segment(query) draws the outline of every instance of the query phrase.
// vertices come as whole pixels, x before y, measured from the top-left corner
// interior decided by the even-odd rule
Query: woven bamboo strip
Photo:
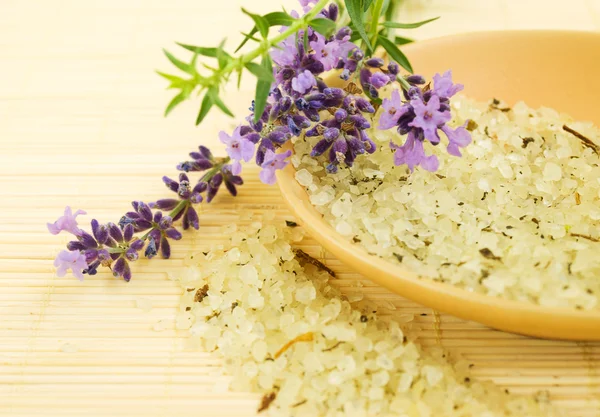
[[[0,64],[3,69],[0,90],[0,416],[147,416],[200,415],[208,417],[255,416],[257,395],[226,392],[219,359],[209,353],[188,349],[187,332],[173,329],[181,289],[168,277],[184,270],[187,255],[227,241],[221,226],[240,222],[238,214],[276,212],[278,219],[290,219],[276,188],[263,186],[256,179],[257,170],[248,168],[239,198],[223,196],[202,211],[202,228],[174,246],[173,260],[138,261],[134,281],[126,285],[104,272],[81,283],[70,278],[59,279],[53,276],[52,257],[68,240],[66,236],[48,236],[44,223],[60,215],[65,204],[85,209],[102,221],[116,220],[134,198],[149,201],[166,195],[160,179],[163,174],[176,175],[172,167],[200,142],[215,146],[218,129],[232,129],[233,120],[216,113],[199,129],[193,128],[194,106],[186,106],[165,120],[161,113],[169,95],[152,68],[168,68],[159,49],[175,40],[216,44],[223,35],[238,41],[234,31],[247,25],[245,18],[229,12],[246,2],[239,0],[212,2],[186,0],[137,2],[118,0],[87,2],[50,0],[29,8],[25,1],[0,3]],[[333,283],[346,294],[360,293],[378,305],[379,314],[399,318],[425,348],[441,346],[473,364],[473,377],[492,380],[515,393],[530,394],[547,389],[552,400],[575,417],[600,417],[600,344],[536,340],[499,332],[442,313],[437,320],[431,310],[393,294],[358,275],[322,251],[314,241],[307,239],[301,247],[329,264],[339,276]],[[408,22],[442,14],[443,19],[410,34],[422,38],[467,30],[536,27],[600,30],[600,7],[595,0],[574,0],[567,2],[477,0],[406,0],[401,12]],[[244,114],[254,83],[248,78],[239,93],[232,88],[225,93],[236,114]],[[258,0],[252,2],[252,11],[271,11],[273,2]],[[141,299],[151,301],[152,308],[145,312],[136,306]],[[282,1],[288,9],[296,8],[294,0]],[[153,330],[159,321],[165,330]]]

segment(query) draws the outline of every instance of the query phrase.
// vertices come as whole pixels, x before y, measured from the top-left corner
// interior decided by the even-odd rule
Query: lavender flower
[[[254,143],[244,137],[240,136],[241,126],[238,126],[230,137],[226,132],[222,131],[219,133],[219,137],[222,143],[226,144],[227,146],[226,150],[228,154],[233,161],[231,172],[235,175],[239,175],[241,172],[241,166],[240,161],[243,160],[246,162],[250,161],[254,154]]]
[[[439,161],[435,155],[426,156],[424,151],[423,142],[415,137],[415,134],[412,130],[408,135],[405,143],[401,147],[390,141],[390,147],[395,150],[394,157],[394,161],[395,165],[407,165],[412,173],[416,166],[421,165],[426,171],[436,171],[439,165]]]
[[[313,74],[309,70],[305,70],[295,78],[293,78],[291,84],[293,90],[303,94],[307,92],[317,85],[316,80]]]
[[[177,165],[177,169],[184,172],[203,171],[213,167],[215,162],[212,154],[209,149],[201,145],[199,148],[199,152],[192,152],[189,154],[192,160],[183,162]]]
[[[82,230],[77,227],[78,225],[76,218],[79,215],[84,215],[87,213],[82,210],[78,210],[73,214],[70,207],[66,206],[63,216],[59,217],[54,223],[47,223],[47,227],[51,234],[55,235],[60,233],[61,231],[65,231],[77,236]]]
[[[80,251],[74,250],[70,251],[62,250],[57,256],[54,262],[54,265],[57,269],[56,273],[58,277],[63,277],[69,269],[72,271],[73,275],[81,281],[83,280],[83,271],[87,269],[88,267],[85,256]]]
[[[462,85],[456,85],[452,83],[451,72],[449,71],[443,75],[435,74],[434,79],[434,88],[419,88],[425,81],[422,76],[412,75],[406,78],[407,82],[413,86],[403,92],[406,101],[402,101],[398,90],[393,91],[390,99],[385,99],[382,104],[383,109],[379,121],[379,129],[385,130],[397,126],[398,133],[402,135],[408,134],[406,141],[402,147],[392,143],[390,146],[395,150],[394,160],[397,165],[406,164],[411,171],[418,165],[429,171],[437,170],[439,162],[435,156],[426,156],[423,143],[426,140],[436,146],[440,141],[439,130],[446,135],[449,141],[447,148],[448,153],[455,156],[461,156],[460,148],[467,146],[471,141],[471,136],[464,126],[453,129],[446,125],[451,119],[449,98],[462,89]]]
[[[451,119],[450,111],[440,110],[440,98],[433,94],[426,104],[420,97],[412,99],[411,102],[415,115],[413,121],[409,123],[409,126],[420,128],[423,132],[424,137],[432,143],[435,144],[439,143],[440,139],[437,131],[439,126],[442,126]]]
[[[180,201],[173,199],[161,199],[151,205],[162,210],[173,210],[179,206],[178,212],[174,215],[173,220],[177,220],[182,217],[182,224],[184,231],[191,226],[197,230],[199,227],[199,219],[196,211],[191,205],[200,203],[203,199],[201,193],[205,191],[208,187],[207,183],[201,180],[192,189],[188,176],[184,173],[179,174],[179,182],[173,180],[168,177],[164,176],[163,181],[169,189],[177,193]]]
[[[268,149],[265,155],[264,161],[261,166],[263,169],[260,173],[260,177],[261,181],[267,184],[273,184],[276,182],[276,178],[275,174],[276,170],[285,168],[289,162],[284,160],[291,156],[291,150],[284,153],[277,154]]]

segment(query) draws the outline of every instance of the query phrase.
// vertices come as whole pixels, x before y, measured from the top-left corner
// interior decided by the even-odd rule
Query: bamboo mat
[[[276,187],[259,185],[255,170],[246,170],[246,182],[238,198],[222,196],[201,214],[202,228],[174,246],[173,260],[138,261],[133,282],[126,284],[103,272],[81,283],[72,278],[54,278],[52,259],[68,239],[47,234],[45,223],[58,217],[66,204],[84,209],[102,222],[118,219],[133,198],[148,201],[167,195],[159,177],[165,174],[177,175],[172,167],[199,143],[216,144],[216,131],[232,127],[233,120],[214,113],[200,129],[192,126],[197,103],[186,105],[165,120],[161,113],[170,95],[152,69],[170,69],[159,51],[176,41],[213,45],[227,35],[232,46],[239,37],[234,32],[249,25],[237,10],[242,3],[258,12],[271,11],[273,1],[193,0],[128,0],[27,2],[4,0],[0,3],[0,276],[0,416],[254,416],[258,400],[254,395],[225,392],[226,377],[221,376],[219,360],[207,353],[185,350],[186,331],[175,331],[173,323],[180,290],[164,271],[182,269],[186,253],[226,239],[219,227],[236,221],[240,212],[276,211],[280,217],[289,218]],[[308,240],[305,248],[317,256],[323,256],[339,276],[335,283],[347,293],[359,291],[379,303],[384,314],[415,315],[414,325],[424,346],[440,345],[471,360],[476,377],[490,379],[518,394],[547,390],[554,401],[574,416],[600,416],[600,344],[534,340],[495,331],[442,314],[397,297],[344,268]],[[476,29],[530,28],[600,30],[600,2],[596,0],[547,1],[541,0],[407,0],[402,9],[407,22],[441,14],[444,19],[412,32],[417,39]],[[231,88],[227,96],[237,115],[244,115],[251,96],[252,83],[245,82],[240,93]],[[145,313],[137,304],[150,301],[153,308]],[[284,3],[291,10],[293,0]]]

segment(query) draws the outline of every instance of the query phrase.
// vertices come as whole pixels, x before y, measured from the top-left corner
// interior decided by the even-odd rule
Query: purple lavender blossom
[[[259,176],[262,182],[266,184],[273,184],[276,182],[276,178],[275,174],[276,170],[282,169],[286,167],[289,162],[285,160],[293,153],[289,150],[283,153],[278,154],[268,149],[265,154],[264,161],[260,166],[264,169],[260,172]]]
[[[472,139],[470,134],[466,128],[467,122],[462,126],[458,127],[454,130],[446,125],[442,126],[441,130],[445,133],[448,138],[449,142],[447,149],[448,153],[452,155],[460,157],[462,155],[460,151],[460,147],[465,147],[470,144]]]
[[[81,229],[77,227],[78,224],[75,218],[79,215],[84,215],[87,213],[82,210],[78,210],[74,213],[72,213],[72,209],[68,206],[65,207],[64,215],[60,217],[53,223],[47,223],[47,227],[50,233],[54,235],[59,234],[61,231],[65,231],[77,236],[81,233]]]
[[[310,90],[317,85],[316,80],[313,74],[309,70],[304,70],[304,72],[300,73],[296,78],[292,79],[292,89],[302,94],[304,94]]]
[[[412,172],[414,167],[420,165],[425,169],[431,171],[437,170],[439,162],[435,156],[427,156],[424,151],[424,140],[436,145],[440,142],[439,130],[447,136],[449,141],[447,148],[448,153],[455,156],[461,156],[460,148],[467,146],[471,141],[471,136],[464,126],[453,129],[446,125],[451,119],[449,98],[462,89],[462,85],[453,85],[451,77],[451,72],[449,71],[443,75],[435,74],[434,79],[435,84],[433,89],[417,87],[425,83],[424,78],[418,75],[411,75],[404,79],[413,86],[403,91],[406,101],[402,101],[398,91],[394,90],[390,99],[385,99],[382,104],[383,111],[379,121],[379,128],[385,130],[397,126],[398,133],[402,135],[409,134],[403,146],[389,144],[395,151],[394,158],[396,165],[406,164]]]
[[[382,72],[377,72],[372,75],[371,80],[371,84],[377,89],[379,89],[386,85],[390,82],[390,77],[384,73]]]
[[[391,128],[397,125],[399,118],[408,111],[408,106],[404,106],[401,99],[400,94],[398,90],[393,90],[390,99],[384,99],[382,104],[382,108],[384,109],[379,120],[379,124],[378,128],[382,130],[386,130]]]
[[[226,144],[227,146],[226,150],[233,162],[231,170],[234,175],[239,175],[241,172],[241,166],[240,161],[243,160],[247,162],[251,160],[254,154],[254,143],[240,135],[241,126],[238,126],[230,137],[226,132],[222,131],[219,133],[219,137],[222,143]]]
[[[177,170],[188,172],[199,171],[203,171],[213,167],[215,162],[212,154],[210,150],[204,146],[200,145],[199,148],[199,152],[192,152],[189,154],[192,159],[191,161],[180,162],[177,166]]]
[[[414,167],[419,165],[428,171],[436,171],[439,165],[439,161],[435,155],[426,156],[424,151],[423,142],[415,137],[415,134],[412,130],[408,135],[405,143],[401,147],[390,141],[390,147],[395,150],[394,157],[394,162],[397,166],[406,164],[412,173]]]
[[[54,266],[57,268],[56,272],[57,276],[61,277],[65,276],[66,272],[70,269],[73,275],[81,281],[84,279],[83,273],[88,267],[85,255],[81,252],[77,250],[62,250],[57,256],[54,262]]]
[[[412,122],[409,123],[410,126],[422,129],[424,138],[435,144],[439,143],[440,138],[437,132],[438,127],[442,126],[451,119],[451,115],[449,111],[440,111],[440,98],[433,94],[426,104],[421,98],[413,98],[410,102],[415,113],[415,117]]]
[[[433,91],[441,98],[450,98],[460,91],[465,87],[461,84],[453,84],[452,79],[452,74],[451,70],[447,70],[443,75],[437,74],[433,76],[434,87]]]

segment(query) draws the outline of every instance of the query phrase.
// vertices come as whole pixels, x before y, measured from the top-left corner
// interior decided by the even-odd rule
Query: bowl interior
[[[450,36],[408,45],[402,49],[410,59],[416,72],[429,78],[436,73],[452,69],[454,81],[465,84],[464,94],[479,100],[502,99],[511,105],[522,100],[532,107],[547,106],[568,114],[578,120],[588,120],[600,126],[600,114],[594,101],[600,94],[600,34],[580,32],[550,31],[516,31],[512,32],[484,32]],[[435,309],[466,319],[474,320],[498,329],[539,337],[581,340],[600,340],[600,311],[581,311],[573,309],[543,307],[528,303],[511,301],[474,293],[449,285],[418,277],[418,273],[368,254],[359,246],[351,243],[339,235],[322,218],[310,203],[306,190],[295,181],[295,171],[291,164],[277,175],[282,194],[290,209],[309,234],[335,256],[358,272],[399,294]]]

